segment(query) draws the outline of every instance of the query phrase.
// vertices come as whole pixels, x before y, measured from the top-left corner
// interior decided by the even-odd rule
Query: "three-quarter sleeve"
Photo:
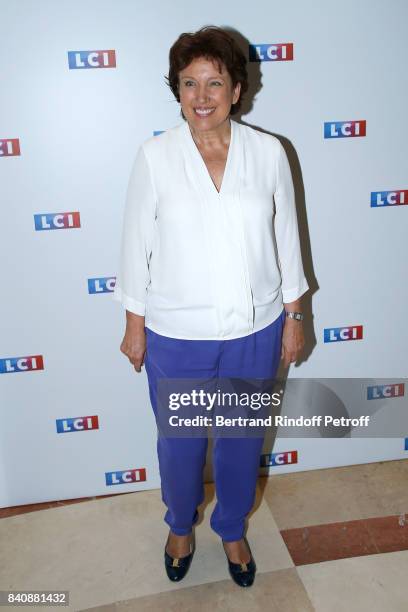
[[[290,168],[287,156],[282,144],[278,141],[279,150],[276,169],[277,181],[274,197],[275,205],[275,233],[282,280],[282,295],[284,303],[289,303],[296,300],[307,291],[309,287],[305,277],[302,263],[293,182]]]
[[[156,211],[156,196],[152,177],[148,161],[142,144],[138,151],[133,164],[128,184],[123,221],[119,268],[113,295],[113,299],[121,302],[126,309],[138,315],[145,316],[146,294],[147,288],[150,282],[149,265],[154,236]]]

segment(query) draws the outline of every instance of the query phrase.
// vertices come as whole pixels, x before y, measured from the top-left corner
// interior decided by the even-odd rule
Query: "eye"
[[[214,81],[210,84],[220,86],[223,84],[219,81]]]
[[[190,86],[190,85],[194,84],[194,82],[190,80],[186,81],[184,81],[184,85],[186,86]]]

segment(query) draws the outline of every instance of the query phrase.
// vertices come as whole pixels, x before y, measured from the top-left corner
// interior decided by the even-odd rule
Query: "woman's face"
[[[238,101],[240,93],[240,82],[233,89],[231,78],[224,65],[222,65],[222,73],[219,72],[217,64],[204,58],[196,58],[179,73],[179,94],[182,111],[187,121],[194,129],[205,131],[215,129],[226,120],[230,113],[231,105]]]

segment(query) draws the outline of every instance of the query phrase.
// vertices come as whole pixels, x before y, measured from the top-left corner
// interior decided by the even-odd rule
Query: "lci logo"
[[[57,433],[62,433],[83,431],[88,430],[99,429],[98,417],[96,414],[91,416],[75,417],[73,418],[57,419],[56,424]]]
[[[97,50],[87,51],[81,50],[83,51],[68,51],[68,60],[70,69],[79,69],[102,68],[111,68],[116,67],[116,59],[115,50]]]
[[[103,277],[97,278],[88,279],[88,293],[91,294],[113,292],[116,282],[116,277]]]
[[[324,122],[324,138],[334,138],[355,137],[359,137],[366,136],[366,120],[355,120],[351,121]]]
[[[370,400],[390,398],[400,397],[404,396],[405,388],[405,383],[399,383],[398,384],[380,385],[376,385],[367,387],[367,399]]]
[[[35,231],[64,229],[79,228],[80,226],[80,216],[79,212],[64,212],[62,213],[56,213],[34,214]]]
[[[105,473],[106,485],[108,486],[133,483],[139,482],[146,481],[146,468],[138,468],[136,469],[132,469],[120,471],[108,472]]]
[[[361,340],[363,337],[363,325],[359,325],[355,326],[351,326],[334,328],[324,328],[324,343],[333,342],[353,340]]]
[[[262,467],[280,466],[283,465],[294,464],[298,462],[298,452],[295,450],[291,451],[288,451],[277,453],[261,454],[260,465]]]
[[[0,156],[20,156],[20,146],[19,139],[0,139]]]
[[[408,190],[396,190],[394,191],[389,191],[371,192],[371,207],[380,207],[389,206],[408,205]]]
[[[249,45],[249,61],[253,62],[270,61],[293,61],[293,43],[277,43],[275,44],[253,44]]]
[[[43,359],[43,355],[35,355],[31,356],[27,356],[13,357],[0,359],[0,373],[10,373],[31,371],[44,369]]]

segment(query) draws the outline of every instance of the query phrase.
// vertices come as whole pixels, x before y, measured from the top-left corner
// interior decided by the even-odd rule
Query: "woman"
[[[168,83],[181,107],[183,123],[145,141],[139,148],[130,177],[124,219],[120,267],[113,296],[126,307],[126,331],[120,348],[139,373],[145,364],[153,410],[157,418],[157,382],[159,378],[274,378],[281,358],[286,366],[297,360],[304,345],[300,299],[309,288],[302,268],[292,179],[285,151],[277,138],[231,120],[248,85],[245,57],[227,31],[209,25],[193,34],[182,34],[171,48]],[[257,568],[244,533],[246,517],[253,505],[262,446],[262,438],[219,438],[214,441],[213,467],[217,502],[210,520],[211,528],[221,537],[232,579],[241,586],[251,586]],[[158,436],[157,444],[163,501],[168,508],[163,520],[171,527],[164,550],[165,569],[170,580],[181,580],[189,568],[195,548],[192,528],[198,518],[197,507],[204,500],[203,473],[208,439],[204,438],[169,438]]]

